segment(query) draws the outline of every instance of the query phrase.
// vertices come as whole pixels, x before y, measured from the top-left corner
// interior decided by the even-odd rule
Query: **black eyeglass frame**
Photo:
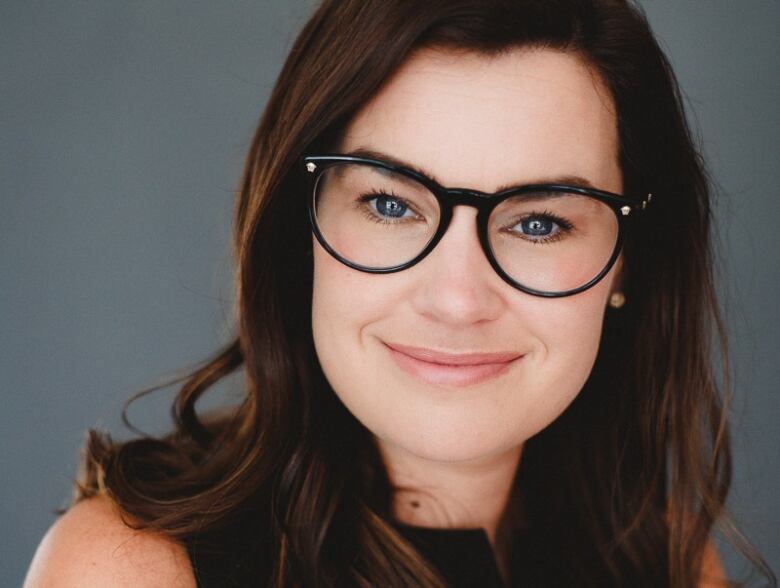
[[[480,244],[491,266],[505,282],[517,289],[531,295],[549,298],[570,296],[591,288],[607,274],[614,264],[621,250],[628,219],[645,209],[653,197],[651,193],[642,199],[600,190],[565,184],[531,184],[512,187],[496,193],[487,193],[473,189],[444,187],[425,175],[410,169],[380,160],[348,155],[329,154],[304,156],[300,161],[310,180],[310,194],[308,200],[309,218],[313,232],[318,241],[329,254],[348,267],[368,273],[394,273],[411,267],[423,260],[436,246],[448,229],[455,206],[464,205],[478,208],[476,223]],[[492,251],[488,237],[488,219],[494,208],[510,196],[540,191],[575,193],[594,198],[608,205],[617,217],[618,231],[613,252],[602,271],[586,283],[573,289],[560,292],[550,292],[534,289],[517,282],[502,269]],[[416,257],[405,263],[387,268],[373,268],[357,264],[342,256],[329,245],[317,225],[315,205],[316,190],[322,174],[329,167],[351,163],[363,164],[381,168],[409,177],[426,187],[437,199],[441,213],[437,229],[428,244]]]

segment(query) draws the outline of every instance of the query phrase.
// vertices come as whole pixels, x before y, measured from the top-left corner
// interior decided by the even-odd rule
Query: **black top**
[[[484,529],[447,529],[418,527],[395,523],[395,527],[439,572],[451,588],[506,588],[502,581],[493,551]],[[258,541],[243,533],[234,532],[224,535],[223,551],[217,553],[188,546],[190,558],[197,581],[198,588],[241,588],[259,585],[257,577],[264,577],[261,559],[264,551]],[[534,571],[541,561],[542,553],[536,553],[533,542],[528,533],[518,528],[513,535],[511,567],[512,588],[517,587],[529,588],[550,585],[542,582]]]
[[[409,526],[396,523],[396,527],[441,574],[450,587],[455,588],[477,587],[482,588],[505,588],[485,529],[454,529],[428,528]],[[512,556],[510,564],[511,587],[529,588],[544,585],[535,576],[534,567],[540,563],[540,554],[536,553],[528,531],[515,529],[512,542]]]

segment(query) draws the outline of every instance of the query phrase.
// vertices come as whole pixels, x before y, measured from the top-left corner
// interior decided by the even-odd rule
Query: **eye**
[[[556,223],[549,218],[541,217],[532,217],[524,219],[519,223],[523,233],[532,236],[546,236],[552,233]]]
[[[402,199],[388,196],[377,196],[377,197],[370,199],[374,201],[374,208],[380,215],[395,218],[401,218],[410,209]]]
[[[394,224],[400,221],[415,221],[423,219],[414,209],[412,205],[404,198],[396,196],[381,191],[362,195],[355,201],[366,218],[378,223],[389,224]]]
[[[565,219],[547,210],[543,212],[531,212],[527,213],[514,224],[508,231],[512,233],[526,241],[536,244],[546,244],[554,242],[564,238],[573,229],[573,225]]]

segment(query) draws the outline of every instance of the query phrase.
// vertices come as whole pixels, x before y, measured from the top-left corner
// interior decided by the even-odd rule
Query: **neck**
[[[522,448],[518,446],[502,453],[472,461],[450,462],[440,462],[419,457],[397,446],[378,440],[378,445],[392,484],[396,489],[393,495],[393,516],[400,522],[414,526],[448,528],[480,528],[484,529],[494,549],[502,543],[502,520],[508,505]]]

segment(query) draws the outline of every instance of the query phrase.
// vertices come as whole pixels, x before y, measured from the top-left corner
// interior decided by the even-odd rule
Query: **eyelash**
[[[372,213],[367,205],[372,200],[382,197],[391,198],[403,203],[410,210],[417,215],[420,216],[418,212],[403,198],[391,192],[389,193],[383,190],[378,190],[372,193],[366,193],[357,198],[356,203],[360,204],[359,208],[362,214],[368,219],[378,224],[388,225],[393,224],[397,224],[400,219],[392,221],[379,217]]]
[[[527,218],[541,218],[552,221],[559,227],[559,231],[553,235],[543,237],[539,239],[524,239],[536,245],[542,245],[555,242],[563,238],[564,234],[570,233],[574,226],[566,219],[557,215],[551,211],[546,209],[541,212],[533,211],[520,218],[512,227]]]

